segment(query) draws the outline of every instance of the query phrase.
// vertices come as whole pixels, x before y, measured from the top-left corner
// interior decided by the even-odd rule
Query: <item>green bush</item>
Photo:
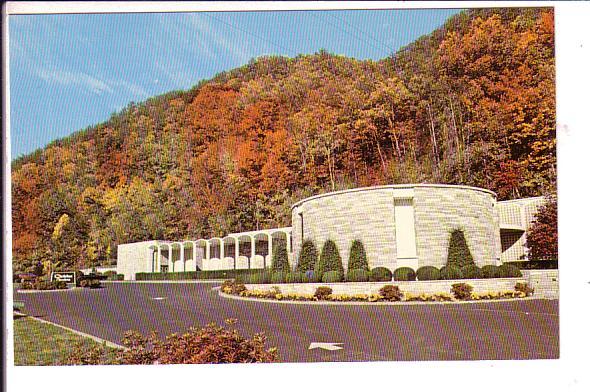
[[[267,284],[271,283],[272,279],[272,272],[271,272],[267,270],[263,270],[263,271],[256,272],[245,276],[245,283],[258,284]]]
[[[446,266],[454,266],[460,268],[462,268],[467,265],[474,264],[474,260],[472,255],[468,247],[464,234],[462,230],[457,229],[457,230],[452,231],[449,242],[448,251],[447,262]]]
[[[440,269],[440,278],[441,280],[445,280],[462,279],[463,277],[461,271],[458,267],[452,266],[445,266]]]
[[[276,246],[276,248],[273,252],[271,267],[272,271],[278,271],[289,272],[290,268],[288,260],[288,255],[286,247],[286,243],[282,241],[279,241]]]
[[[307,272],[306,270],[302,277],[302,282],[305,283],[317,283],[321,282],[321,275],[316,272],[312,270],[308,270]]]
[[[496,278],[500,277],[500,274],[499,267],[495,265],[486,265],[481,268],[482,277],[487,278]]]
[[[419,281],[439,280],[440,278],[440,270],[433,266],[421,266],[416,272],[416,276]]]
[[[348,270],[363,270],[368,271],[369,269],[366,254],[363,243],[359,240],[354,240],[351,246],[348,264]]]
[[[318,254],[316,246],[312,240],[305,240],[302,245],[302,249],[299,258],[296,268],[296,271],[303,272],[311,270],[314,270],[318,261]]]
[[[255,272],[264,271],[263,269],[238,269],[234,270],[222,270],[200,271],[172,272],[162,273],[158,272],[154,273],[136,273],[136,280],[142,281],[163,280],[196,280],[219,279],[231,279],[241,277]]]
[[[369,277],[370,281],[379,282],[387,281],[391,281],[393,276],[392,272],[387,268],[385,267],[376,267],[371,270],[370,275]]]
[[[522,274],[520,270],[516,266],[508,264],[503,264],[498,267],[499,274],[501,278],[522,277]]]
[[[302,283],[304,280],[304,273],[296,271],[297,272],[290,272],[286,274],[285,278],[285,282],[288,283]]]
[[[340,271],[326,271],[322,276],[322,282],[325,283],[331,283],[342,282],[343,280],[343,273]]]
[[[468,266],[464,266],[461,270],[461,274],[462,274],[464,279],[479,279],[483,278],[483,274],[480,268],[475,265],[466,265]]]
[[[286,281],[286,272],[282,271],[276,271],[272,273],[271,278],[271,283],[278,284],[287,282]]]
[[[403,298],[403,294],[401,291],[398,286],[390,285],[384,285],[379,291],[379,293],[385,300],[390,301],[401,301]]]
[[[344,269],[342,264],[342,260],[335,242],[331,240],[327,240],[323,245],[321,253],[320,258],[314,269],[316,272],[323,275],[326,271],[339,271],[343,273]]]
[[[393,277],[395,281],[415,281],[416,277],[416,273],[415,272],[412,268],[408,267],[400,267],[396,269],[395,269],[393,273]]]
[[[467,300],[472,298],[472,294],[473,288],[471,285],[464,283],[457,283],[452,285],[451,292],[454,296],[456,299],[463,300]]]
[[[320,286],[321,287],[317,287],[315,291],[314,296],[320,300],[323,300],[328,298],[332,293],[333,292],[331,288],[330,287]]]
[[[365,282],[369,281],[369,272],[365,269],[353,269],[347,271],[347,275],[346,280],[350,282]]]

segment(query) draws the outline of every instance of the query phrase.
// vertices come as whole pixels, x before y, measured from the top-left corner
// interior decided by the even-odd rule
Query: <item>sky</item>
[[[422,10],[369,10],[162,13],[38,15],[9,15],[10,114],[11,158],[16,158],[81,129],[108,120],[110,115],[121,110],[131,102],[140,102],[149,97],[173,90],[187,90],[202,80],[247,63],[254,57],[272,54],[290,56],[314,53],[321,50],[356,58],[380,60],[445,23],[446,19],[461,11],[456,9]]]

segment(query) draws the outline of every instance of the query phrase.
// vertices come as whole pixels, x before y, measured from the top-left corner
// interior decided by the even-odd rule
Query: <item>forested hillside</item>
[[[291,58],[267,56],[203,82],[187,91],[173,92],[133,104],[101,123],[12,162],[13,261],[16,272],[29,269],[41,260],[47,268],[74,268],[104,264],[116,257],[116,244],[151,239],[179,239],[218,236],[230,232],[290,225],[290,205],[303,197],[328,191],[370,185],[423,182],[473,185],[494,190],[501,199],[553,193],[556,187],[555,124],[555,75],[553,13],[551,9],[469,10],[450,19],[444,26],[382,61],[360,61],[323,52]]]

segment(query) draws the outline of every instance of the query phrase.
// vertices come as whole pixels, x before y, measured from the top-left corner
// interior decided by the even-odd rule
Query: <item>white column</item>
[[[157,249],[158,255],[157,253],[156,268],[156,272],[160,272],[161,268],[161,262],[162,258],[161,245],[159,244],[157,245],[158,251]]]
[[[234,257],[234,269],[237,269],[237,265],[239,258],[239,237],[234,237],[235,248],[234,251],[235,256]]]
[[[220,238],[218,241],[219,242],[220,252],[220,260],[223,261],[224,257],[224,243],[223,239]]]
[[[273,247],[273,239],[272,234],[267,233],[268,241],[268,257],[269,261],[271,264],[272,265]],[[266,269],[266,264],[264,266]]]
[[[284,232],[286,235],[286,245],[287,253],[290,254],[291,252],[291,232],[286,231]]]
[[[186,263],[184,253],[184,242],[181,243],[180,254],[180,259],[183,264],[183,269],[185,273],[186,271]]]
[[[195,266],[195,271],[197,271],[197,262],[196,258],[197,258],[196,246],[196,242],[194,241],[192,241],[193,257],[192,255]]]
[[[174,268],[173,253],[172,243],[170,243],[169,245],[168,243],[169,249],[169,254],[168,267],[168,271],[170,272],[174,272]]]
[[[204,240],[206,241],[205,252],[206,259],[209,260],[210,258],[210,244],[209,240]]]
[[[251,236],[251,255],[249,264],[249,268],[250,270],[253,260],[254,262],[255,252],[255,237],[253,236]]]

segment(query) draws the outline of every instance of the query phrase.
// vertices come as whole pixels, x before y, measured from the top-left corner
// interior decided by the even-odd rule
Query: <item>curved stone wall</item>
[[[457,228],[463,229],[473,257],[478,265],[499,264],[501,250],[498,217],[495,207],[496,199],[494,192],[483,189],[463,186],[418,184],[414,185],[396,185],[354,189],[315,196],[300,201],[292,207],[292,232],[295,263],[298,259],[303,239],[313,239],[319,252],[326,239],[334,240],[339,249],[346,270],[352,240],[359,239],[364,244],[370,267],[385,266],[392,270],[401,266],[409,266],[416,269],[424,265],[442,266],[446,263],[448,243],[451,231]]]

